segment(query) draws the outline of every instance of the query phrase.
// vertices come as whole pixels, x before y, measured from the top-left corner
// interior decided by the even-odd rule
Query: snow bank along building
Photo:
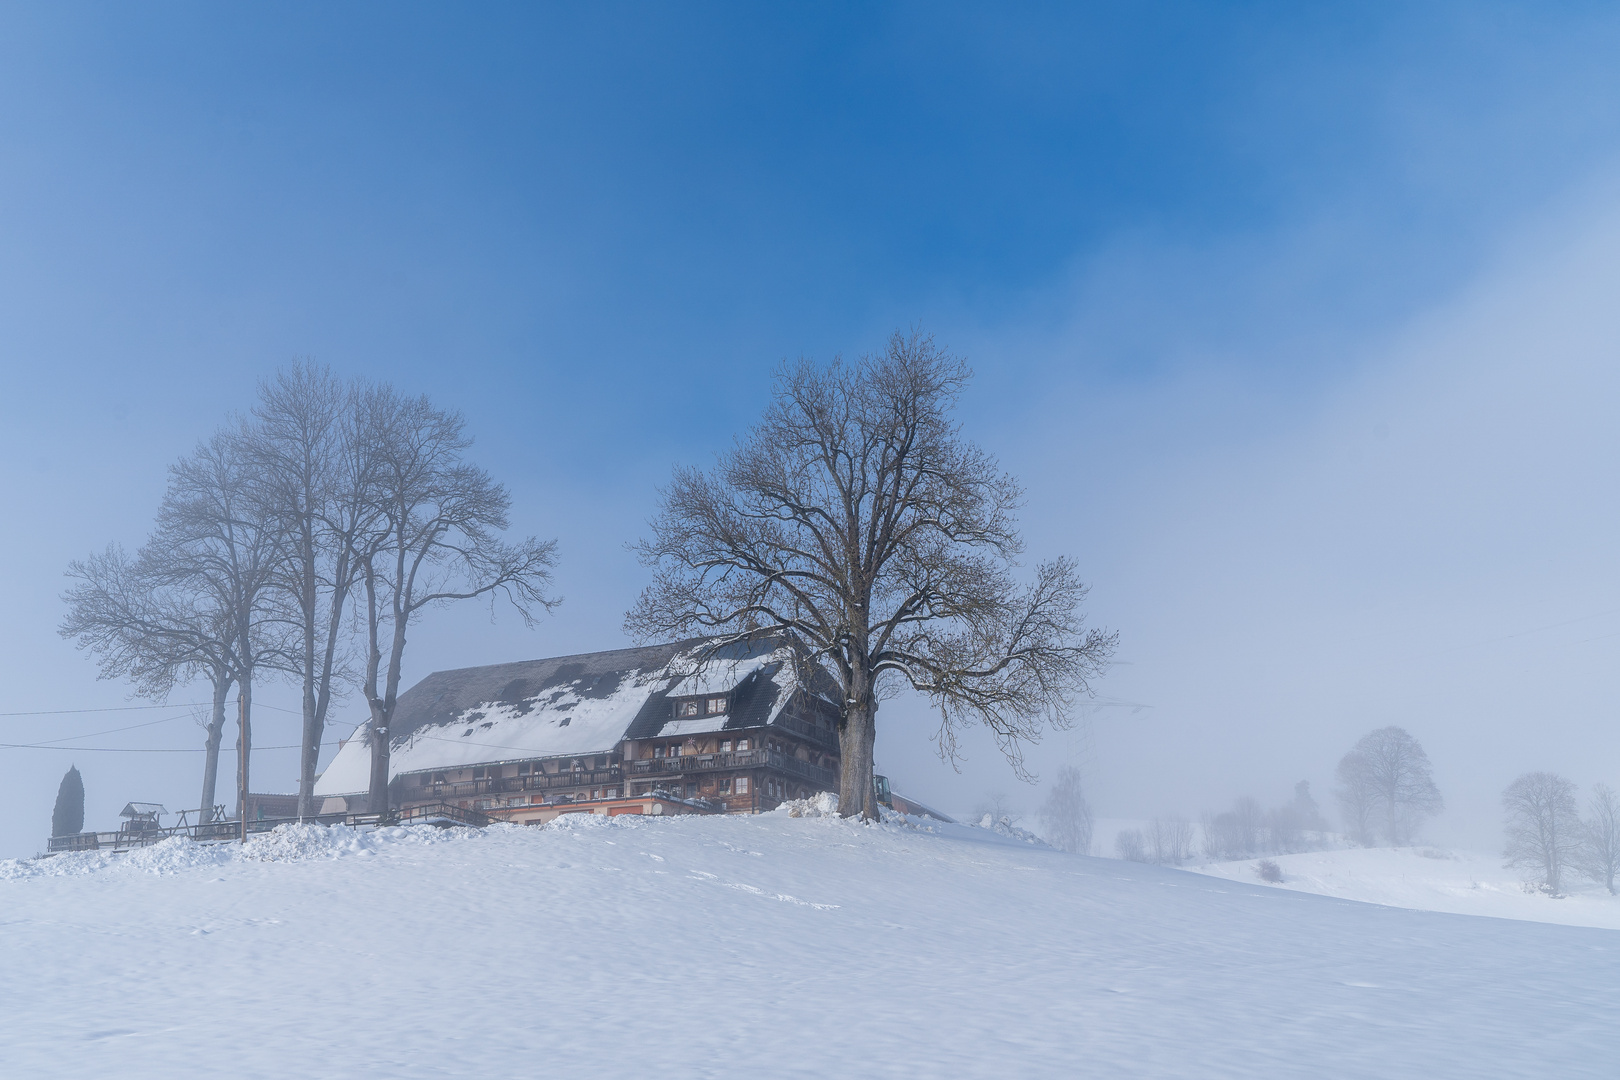
[[[392,805],[400,808],[444,802],[518,823],[541,823],[566,812],[631,813],[756,812],[838,786],[836,686],[820,669],[803,663],[791,644],[774,639],[723,646],[702,663],[703,640],[436,672],[400,695],[390,731]],[[362,729],[344,743],[315,784],[322,814],[364,809],[371,755]]]

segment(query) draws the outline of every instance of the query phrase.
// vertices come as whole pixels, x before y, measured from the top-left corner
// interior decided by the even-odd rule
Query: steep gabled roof
[[[776,717],[797,685],[791,647],[778,639],[726,646],[700,664],[708,642],[701,640],[438,672],[431,674],[400,696],[391,730],[391,775],[531,758],[608,753],[624,739],[762,725]],[[353,737],[343,745],[316,785],[316,795],[338,795],[364,791],[368,785],[370,751],[363,738]],[[726,716],[694,721],[675,721],[670,697],[731,692],[733,706]]]

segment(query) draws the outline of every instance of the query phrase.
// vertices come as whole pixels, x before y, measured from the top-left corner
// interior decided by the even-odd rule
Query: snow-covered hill
[[[84,855],[0,865],[0,1054],[7,1076],[230,1077],[488,1077],[524,1075],[975,1077],[1612,1077],[1620,1046],[1620,938],[1613,931],[1400,910],[1109,860],[1074,857],[979,828],[878,826],[774,814],[756,818],[604,819],[575,816],[546,829],[504,826],[478,831],[294,829],[238,849],[167,845],[113,861]]]
[[[1422,910],[1516,919],[1620,930],[1620,898],[1570,871],[1563,896],[1553,897],[1525,889],[1519,874],[1504,867],[1501,858],[1478,853],[1419,846],[1411,848],[1361,848],[1272,856],[1284,879],[1271,887]],[[1256,859],[1189,866],[1192,871],[1235,881],[1258,882]]]

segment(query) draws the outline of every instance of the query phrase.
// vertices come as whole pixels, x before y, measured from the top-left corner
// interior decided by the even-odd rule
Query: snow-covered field
[[[1074,857],[974,827],[879,825],[773,814],[755,818],[565,819],[550,827],[437,832],[425,827],[362,833],[307,827],[254,841],[245,851],[176,842],[117,860],[79,855],[0,865],[0,1058],[5,1076],[230,1077],[501,1077],[523,1075],[1072,1077],[1612,1077],[1620,1049],[1620,939],[1610,930],[1402,910],[1111,860]]]
[[[1569,871],[1564,885],[1565,895],[1556,898],[1524,889],[1521,875],[1504,867],[1500,857],[1419,845],[1411,848],[1352,849],[1270,856],[1282,872],[1284,880],[1269,887],[1415,909],[1620,930],[1620,897],[1610,896],[1604,888]],[[1187,866],[1192,871],[1235,881],[1258,882],[1257,859]]]

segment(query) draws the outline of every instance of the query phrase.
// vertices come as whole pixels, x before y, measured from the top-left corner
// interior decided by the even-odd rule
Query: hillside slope
[[[1107,860],[1074,857],[974,828],[935,826],[933,831],[772,814],[757,818],[569,819],[546,829],[501,826],[480,832],[297,830],[253,842],[247,853],[175,842],[115,862],[84,855],[0,865],[0,1019],[8,1075],[158,1077],[501,1077],[514,1075],[803,1076],[1406,1077],[1613,1076],[1620,1008],[1620,938],[1610,931],[1398,910]]]
[[[1563,896],[1553,897],[1524,888],[1522,873],[1504,867],[1502,857],[1427,847],[1408,848],[1352,848],[1271,856],[1284,878],[1271,887],[1415,909],[1620,930],[1620,899],[1572,870],[1567,872]],[[1257,882],[1257,859],[1189,865],[1190,871],[1242,882]]]

